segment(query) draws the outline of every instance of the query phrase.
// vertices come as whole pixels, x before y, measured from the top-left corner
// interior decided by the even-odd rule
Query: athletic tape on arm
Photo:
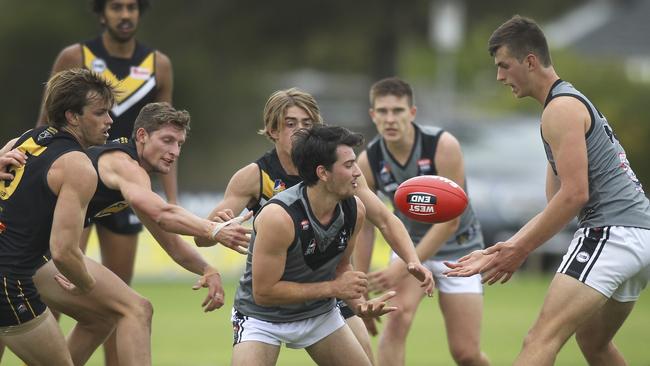
[[[211,239],[217,241],[216,237],[221,230],[225,227],[233,223],[240,224],[244,221],[244,217],[242,216],[238,216],[227,221],[220,223],[216,224],[216,225],[211,234]]]

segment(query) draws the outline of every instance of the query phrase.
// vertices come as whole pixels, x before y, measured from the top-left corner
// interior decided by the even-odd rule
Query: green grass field
[[[135,289],[153,302],[155,309],[152,340],[153,364],[162,366],[195,365],[228,365],[231,351],[232,333],[229,318],[236,282],[231,280],[226,285],[227,303],[222,309],[206,314],[201,311],[200,304],[205,292],[195,292],[191,290],[192,279],[185,282],[136,282]],[[523,337],[536,316],[551,277],[545,276],[522,275],[514,278],[507,284],[487,287],[485,293],[485,311],[482,338],[482,345],[494,365],[509,365],[518,352]],[[432,299],[425,299],[421,305],[408,341],[407,356],[407,365],[454,365],[448,353],[442,320],[438,308],[436,296]],[[616,342],[625,355],[630,365],[650,366],[650,349],[648,341],[650,334],[650,295],[644,292],[632,314],[617,336]],[[313,363],[304,351],[283,348],[277,365],[312,365]],[[563,349],[557,361],[557,365],[585,365],[575,342],[571,340]],[[2,365],[14,366],[23,365],[8,351],[3,360]],[[87,365],[103,365],[101,351],[98,351]],[[62,325],[67,331],[72,323],[66,318]]]

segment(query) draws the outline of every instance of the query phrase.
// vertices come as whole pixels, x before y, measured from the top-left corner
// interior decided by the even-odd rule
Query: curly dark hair
[[[346,145],[354,148],[363,144],[364,139],[361,134],[352,132],[343,127],[322,125],[316,125],[309,129],[304,128],[295,132],[292,137],[292,149],[291,154],[292,160],[305,184],[309,186],[315,185],[319,179],[316,172],[317,167],[321,165],[330,170],[332,166],[337,160],[337,147],[340,145]]]

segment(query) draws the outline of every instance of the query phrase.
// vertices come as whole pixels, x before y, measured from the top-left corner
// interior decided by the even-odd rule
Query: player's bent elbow
[[[65,266],[73,260],[75,256],[72,250],[66,247],[59,245],[53,244],[50,248],[51,257],[53,262],[57,268],[61,266]]]
[[[270,306],[277,305],[277,303],[272,300],[272,297],[262,291],[255,290],[254,286],[253,288],[253,298],[256,304],[262,306]]]
[[[571,206],[575,207],[580,208],[587,204],[589,200],[589,194],[588,190],[575,190],[566,196],[565,201]]]

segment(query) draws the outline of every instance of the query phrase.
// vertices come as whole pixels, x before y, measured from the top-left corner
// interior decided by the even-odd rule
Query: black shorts
[[[0,274],[0,327],[15,326],[25,323],[35,318],[43,313],[47,307],[41,300],[33,281],[30,277],[21,277],[20,279],[2,274]]]
[[[337,307],[338,305],[340,311],[343,318],[347,320],[349,318],[356,315],[353,310],[349,307],[345,301],[337,298]]]
[[[102,226],[117,234],[130,235],[138,234],[143,230],[143,226],[137,216],[129,206],[127,208],[110,215],[98,218],[93,218],[92,222]]]

